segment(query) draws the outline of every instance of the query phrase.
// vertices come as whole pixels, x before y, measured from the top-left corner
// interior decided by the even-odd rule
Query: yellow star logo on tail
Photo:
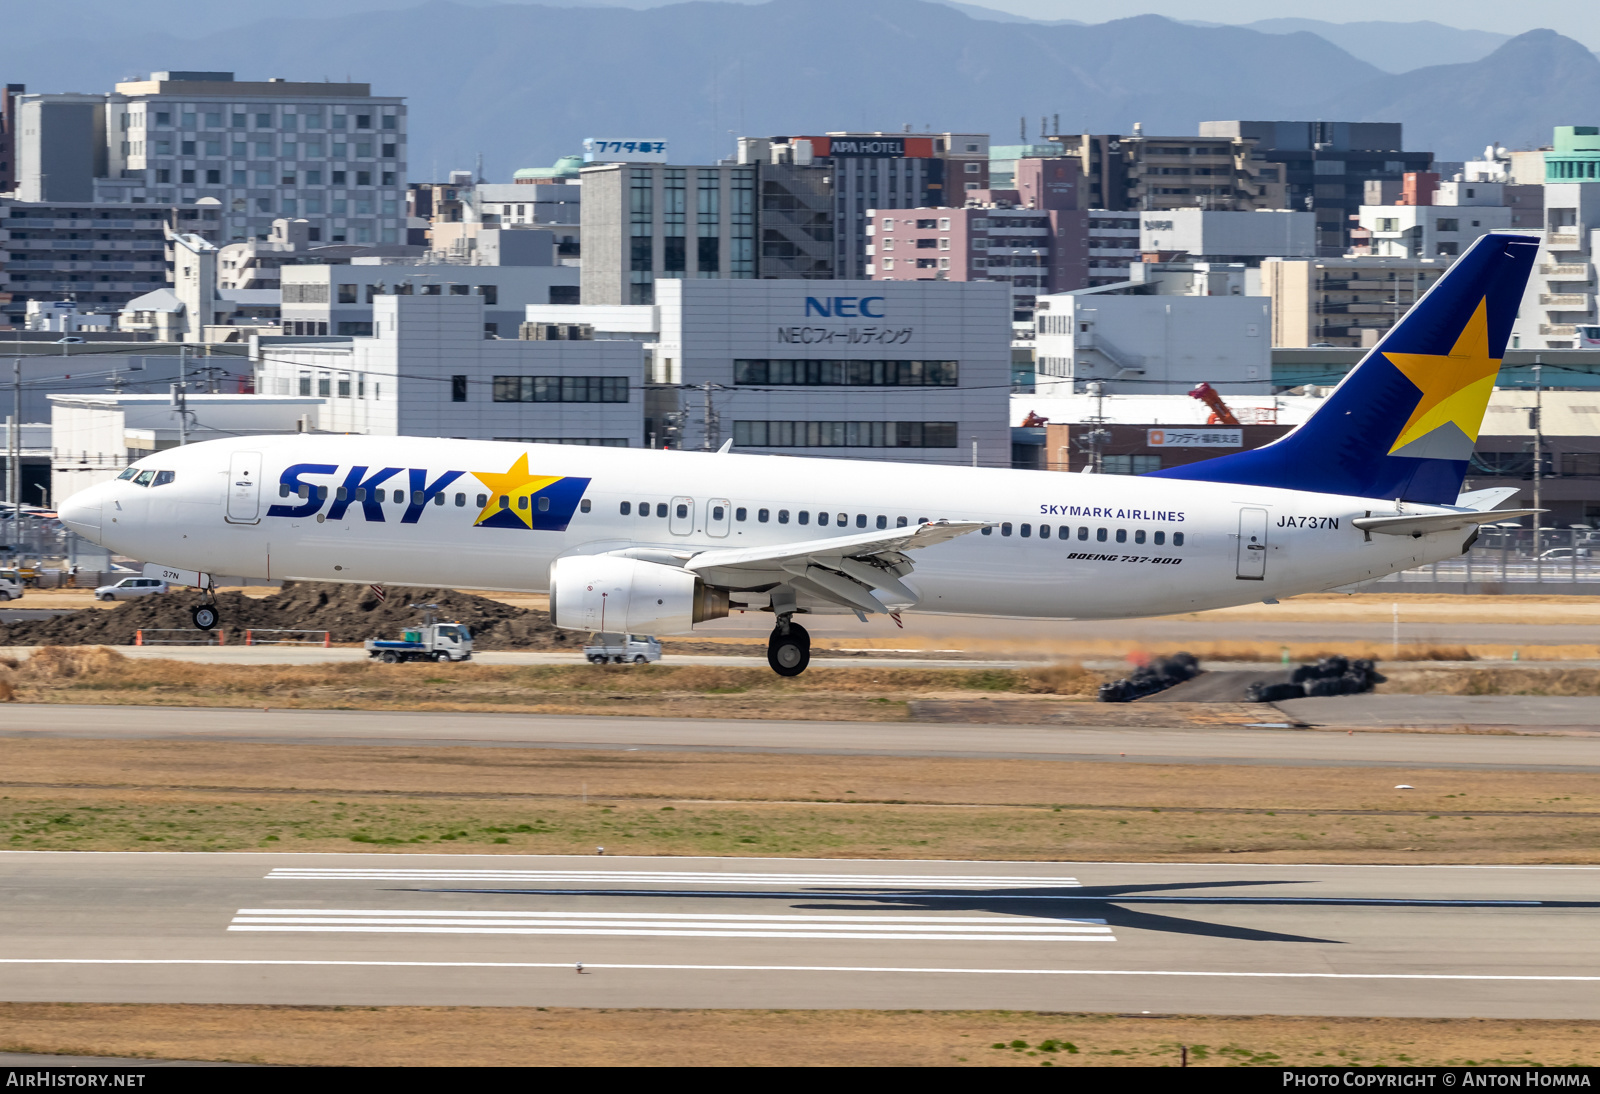
[[[1388,453],[1394,455],[1465,460],[1478,436],[1501,361],[1489,356],[1486,299],[1480,302],[1447,355],[1415,354],[1387,352],[1383,355],[1421,392],[1421,397]]]
[[[528,469],[528,456],[524,452],[506,473],[501,474],[474,472],[474,477],[490,490],[486,504],[475,521],[475,527],[491,521],[498,526],[515,527],[519,524],[531,529],[532,496],[563,476],[531,475]]]

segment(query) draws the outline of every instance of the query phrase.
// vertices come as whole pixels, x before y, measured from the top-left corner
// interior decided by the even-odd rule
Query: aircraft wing
[[[985,522],[939,520],[919,525],[766,547],[712,549],[696,553],[683,567],[716,584],[745,589],[785,584],[828,603],[857,611],[882,613],[916,604],[919,596],[899,579],[913,572],[913,563],[903,552],[929,547],[984,528]],[[883,600],[874,594],[874,589],[886,595]]]

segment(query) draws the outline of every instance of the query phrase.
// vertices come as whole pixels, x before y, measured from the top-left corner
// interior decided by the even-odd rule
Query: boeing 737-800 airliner
[[[1335,588],[1461,554],[1483,525],[1533,511],[1488,511],[1515,491],[1459,492],[1539,241],[1527,234],[1495,233],[1480,238],[1344,380],[1305,424],[1264,448],[1134,477],[715,453],[638,450],[407,437],[300,435],[216,440],[145,456],[114,481],[74,494],[60,509],[66,526],[111,550],[187,571],[297,580],[549,592],[554,624],[570,629],[680,634],[737,610],[774,613],[768,660],[779,674],[798,675],[810,659],[803,615],[919,612],[1055,619],[1130,617],[1200,610]],[[216,626],[215,607],[197,608],[196,625]]]

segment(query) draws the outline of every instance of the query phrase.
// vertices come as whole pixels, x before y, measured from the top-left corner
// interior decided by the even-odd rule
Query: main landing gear
[[[792,677],[800,675],[809,664],[810,652],[810,641],[808,632],[800,625],[791,621],[787,616],[781,616],[769,639],[768,658],[770,667],[781,676]]]

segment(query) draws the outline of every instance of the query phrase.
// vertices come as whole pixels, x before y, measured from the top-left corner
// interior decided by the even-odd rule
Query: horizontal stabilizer
[[[1475,510],[1437,514],[1373,516],[1356,518],[1350,522],[1357,528],[1368,533],[1415,536],[1496,523],[1508,519],[1513,519],[1549,511],[1542,509],[1516,509],[1491,511]]]

